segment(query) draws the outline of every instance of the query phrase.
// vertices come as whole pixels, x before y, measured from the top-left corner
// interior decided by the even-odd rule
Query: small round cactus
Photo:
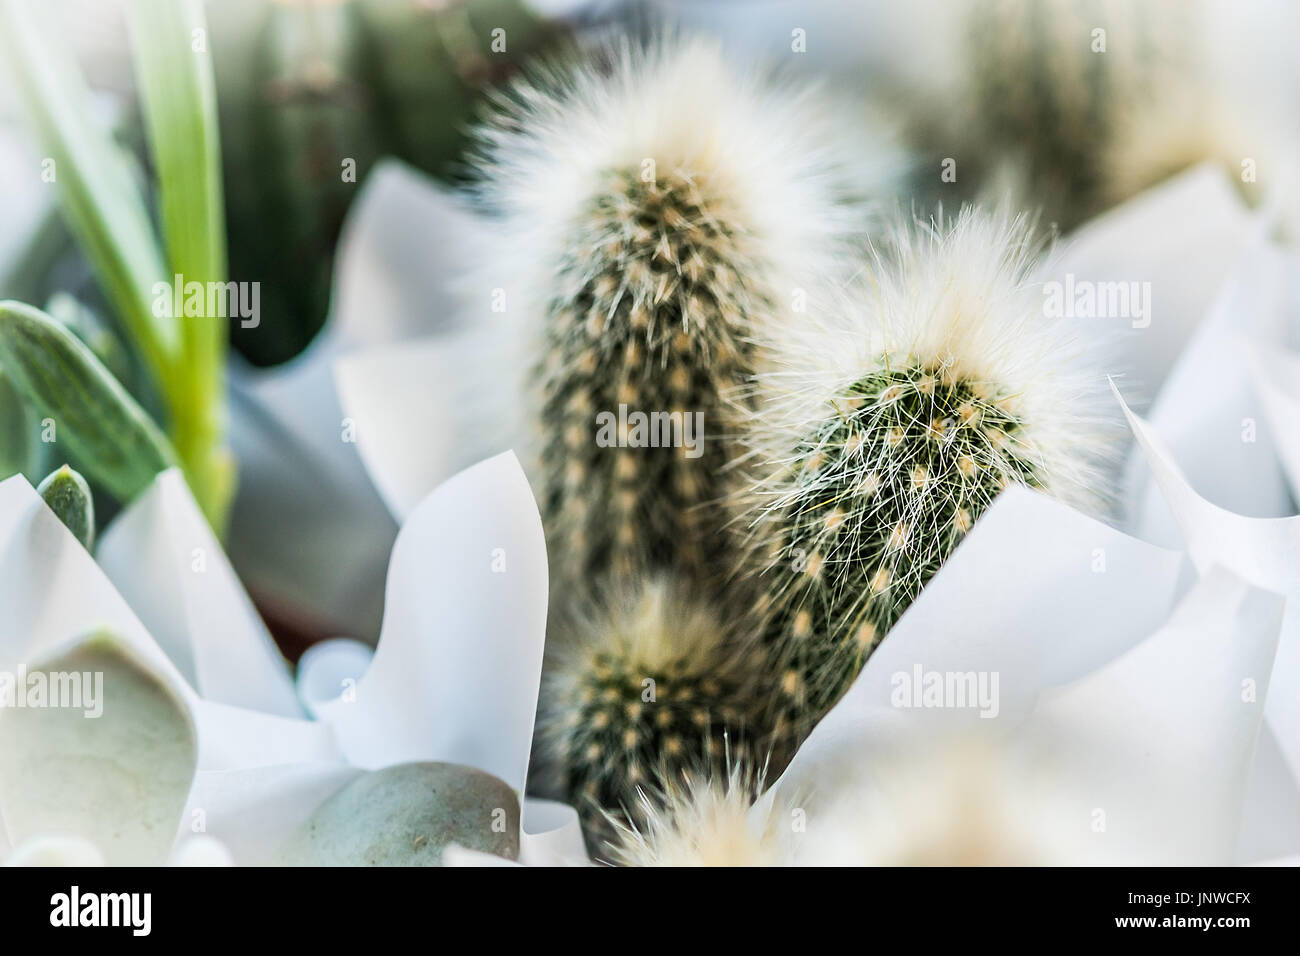
[[[1012,482],[1036,487],[1079,503],[1097,503],[1107,438],[1101,379],[1058,325],[1042,315],[1042,290],[1027,282],[1036,247],[1025,224],[966,212],[953,223],[903,227],[869,270],[869,281],[823,318],[820,328],[790,339],[789,367],[761,382],[755,417],[748,428],[760,478],[735,500],[742,511],[758,590],[759,628],[776,685],[771,695],[776,740],[795,743],[839,699],[880,641],[1003,488]]]
[[[643,819],[635,826],[619,824],[617,841],[610,846],[613,861],[628,866],[669,867],[692,866],[775,866],[788,864],[791,840],[779,827],[776,814],[753,807],[761,791],[761,780],[752,768],[734,765],[726,776],[684,778],[644,805]]]
[[[572,627],[575,640],[556,651],[546,676],[539,739],[558,775],[557,788],[578,808],[593,842],[599,844],[612,835],[614,821],[632,825],[656,802],[656,795],[677,788],[686,774],[710,776],[747,757],[747,719],[743,678],[732,662],[726,630],[717,616],[691,599],[682,588],[658,578],[576,615]]]

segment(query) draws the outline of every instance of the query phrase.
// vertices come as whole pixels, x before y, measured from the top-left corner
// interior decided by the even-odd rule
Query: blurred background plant
[[[136,0],[129,19],[143,126],[152,163],[158,224],[151,221],[137,164],[117,146],[93,117],[81,72],[53,26],[36,7],[7,0],[0,9],[7,60],[12,64],[18,93],[41,150],[39,181],[56,187],[64,219],[97,278],[103,311],[116,321],[112,332],[75,320],[88,314],[73,305],[63,321],[35,310],[0,305],[0,361],[10,385],[40,421],[42,442],[68,449],[94,483],[124,504],[164,468],[179,463],[197,500],[215,529],[224,529],[234,478],[234,462],[226,445],[224,389],[226,336],[223,322],[206,305],[201,314],[177,314],[168,295],[160,308],[158,285],[166,288],[173,275],[202,284],[225,282],[225,243],[213,82],[201,4]],[[140,374],[122,371],[136,382],[144,407],[129,395],[92,349],[98,343],[106,358],[118,352],[113,335],[123,338]],[[154,417],[165,423],[166,438],[153,423]]]
[[[328,314],[334,249],[349,206],[376,160],[390,155],[450,184],[467,175],[461,159],[470,123],[486,93],[566,32],[519,0],[241,0],[157,4],[151,0],[59,0],[39,6],[6,0],[0,7],[7,61],[0,67],[0,187],[8,227],[0,237],[0,298],[44,307],[45,317],[87,346],[89,359],[74,376],[114,380],[148,420],[159,424],[169,447],[155,464],[176,458],[214,527],[223,532],[254,487],[238,500],[228,430],[243,427],[227,393],[227,374],[285,363],[300,354],[321,330]],[[55,384],[50,394],[21,395],[13,375],[0,375],[0,478],[20,472],[35,484],[69,457],[70,444],[41,440],[51,401],[74,393]],[[151,301],[153,285],[177,274],[191,280],[257,282],[260,310],[256,322],[157,319]],[[293,655],[308,641],[343,627],[373,637],[351,621],[307,620],[290,606],[274,610]],[[72,458],[95,490],[100,523],[111,517],[132,491],[104,479],[93,462]],[[235,560],[249,549],[236,514]],[[274,598],[279,585],[260,583],[254,592]],[[331,517],[320,508],[312,520],[328,526]]]

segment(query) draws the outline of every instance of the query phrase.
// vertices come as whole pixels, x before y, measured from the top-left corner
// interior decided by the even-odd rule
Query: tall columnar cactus
[[[686,775],[710,778],[747,759],[749,743],[746,707],[753,706],[744,668],[738,666],[723,621],[666,579],[654,579],[635,589],[622,591],[573,613],[572,640],[557,649],[545,682],[539,736],[544,755],[559,779],[553,782],[580,811],[597,848],[619,825],[634,825],[652,811],[660,797],[681,787]]]
[[[590,830],[600,830],[601,812],[625,815],[683,770],[714,766],[739,744],[737,721],[749,705],[720,621],[695,606],[718,607],[719,584],[735,566],[725,525],[723,472],[735,456],[744,400],[736,400],[760,363],[760,330],[799,309],[809,279],[829,271],[865,217],[859,201],[887,166],[839,145],[838,123],[805,89],[746,74],[709,42],[671,39],[647,47],[597,51],[586,66],[552,72],[511,90],[480,135],[481,199],[500,216],[500,240],[479,278],[485,296],[490,289],[521,361],[536,364],[530,408],[534,421],[534,483],[548,537],[552,579],[551,660],[542,705],[548,756],[562,791],[584,809]],[[656,701],[642,700],[646,679],[661,687]],[[598,613],[585,609],[615,594]],[[656,582],[660,575],[690,588]]]
[[[666,41],[647,50],[624,48],[595,56],[593,64],[547,75],[514,89],[480,136],[484,200],[502,215],[502,242],[482,276],[484,288],[498,291],[508,326],[530,359],[541,353],[535,379],[536,485],[551,546],[552,576],[566,590],[609,575],[628,581],[645,571],[674,568],[696,579],[712,573],[721,560],[720,471],[732,456],[738,416],[726,396],[747,381],[758,359],[751,343],[759,324],[790,311],[803,277],[837,249],[853,213],[845,201],[859,188],[835,152],[827,118],[806,93],[742,75],[712,44],[696,41]]]
[[[609,172],[557,267],[558,295],[549,303],[545,366],[541,371],[542,421],[565,424],[542,444],[543,502],[553,537],[565,548],[557,554],[574,576],[597,574],[607,567],[622,575],[653,567],[681,566],[697,573],[717,557],[717,520],[702,506],[718,497],[717,476],[729,457],[726,437],[735,427],[723,395],[747,380],[753,352],[747,340],[754,318],[775,308],[772,292],[753,280],[762,267],[740,232],[734,213],[707,199],[702,187],[679,173],[646,183],[632,170]],[[612,424],[602,438],[596,416],[603,410]],[[664,415],[646,419],[643,437],[634,433],[637,415]],[[666,447],[637,447],[643,438]]]
[[[736,498],[748,532],[752,567],[759,586],[760,631],[770,659],[777,739],[801,738],[849,686],[865,660],[1001,490],[1012,482],[1029,485],[1086,505],[1098,502],[1107,435],[1100,373],[1090,368],[1061,326],[1044,316],[1042,287],[1028,281],[1036,247],[1025,224],[965,212],[955,222],[899,227],[893,240],[868,266],[866,279],[788,344],[788,368],[760,382],[756,414],[747,429],[760,475],[756,485]]]
[[[962,147],[955,158],[985,167],[985,174],[1014,187],[1023,206],[1042,206],[1049,219],[1068,229],[1116,200],[1109,163],[1118,136],[1131,132],[1134,115],[1150,115],[1149,108],[1188,81],[1189,64],[1197,62],[1193,39],[1196,34],[1198,0],[1157,0],[1137,4],[1119,0],[1049,0],[1045,3],[999,0],[972,4],[960,27],[953,95],[963,108],[952,109],[953,98],[944,97],[944,115],[962,126],[954,131],[948,119],[938,123],[951,131],[944,148]]]

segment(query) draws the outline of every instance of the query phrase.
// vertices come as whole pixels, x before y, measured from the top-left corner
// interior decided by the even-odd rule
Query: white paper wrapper
[[[1205,495],[1222,507],[1249,517],[1276,517],[1292,513],[1292,507],[1276,450],[1274,431],[1250,366],[1251,343],[1282,344],[1286,339],[1285,284],[1289,263],[1286,255],[1257,234],[1213,302],[1208,315],[1176,363],[1149,413],[1151,424]],[[1134,455],[1128,475],[1131,526],[1143,538],[1174,546],[1180,542],[1176,519],[1164,501],[1141,456]]]
[[[285,663],[202,515],[197,511],[180,471],[172,470],[160,475],[149,492],[120,514],[100,540],[96,557],[100,566],[178,668],[204,699],[287,716],[302,716]]]
[[[521,794],[526,775],[543,646],[547,590],[545,552],[537,510],[516,460],[505,454],[465,472],[415,508],[394,550],[388,584],[384,638],[356,685],[355,701],[326,700],[323,692],[302,695],[322,719],[306,720],[276,712],[297,710],[295,691],[231,572],[203,526],[191,496],[175,475],[165,473],[104,536],[115,578],[126,592],[146,597],[146,613],[184,663],[188,675],[168,657],[102,570],[20,476],[0,484],[0,566],[8,612],[0,637],[0,667],[10,670],[48,657],[90,632],[107,628],[170,689],[195,729],[197,750],[195,780],[179,819],[146,821],[162,834],[175,825],[178,842],[154,862],[222,863],[225,849],[237,863],[266,863],[279,845],[320,803],[365,770],[411,760],[442,760],[474,766],[496,774]],[[575,818],[568,809],[529,801],[526,826],[541,821],[521,842],[528,862],[570,862],[583,857]],[[93,843],[129,809],[118,805],[66,818],[73,835]],[[211,549],[202,573],[193,573],[193,548]],[[0,847],[7,855],[15,841],[0,827]],[[352,643],[351,665],[368,663]],[[190,845],[197,834],[217,841]],[[164,603],[152,592],[170,592]]]
[[[459,310],[450,291],[475,246],[470,236],[481,228],[426,178],[395,161],[385,161],[368,176],[348,216],[337,252],[330,318],[315,342],[293,362],[267,371],[237,368],[232,380],[232,443],[240,461],[240,483],[231,524],[231,557],[246,579],[259,583],[258,602],[303,628],[329,633],[346,633],[373,642],[379,634],[385,566],[397,529],[360,460],[331,377],[333,363],[347,352],[448,329]],[[439,472],[438,481],[486,456],[460,457],[457,468]],[[407,433],[408,441],[436,440],[437,434]],[[437,485],[436,480],[423,488],[416,501]]]
[[[412,513],[398,537],[390,564],[383,634],[372,664],[356,685],[355,697],[312,704],[316,716],[334,728],[351,763],[368,768],[415,760],[443,760],[480,766],[522,792],[527,769],[544,641],[547,598],[546,554],[539,517],[524,475],[513,455],[503,455],[463,472],[434,492]],[[492,503],[490,508],[466,509],[459,504],[469,498]]]
[[[1258,227],[1221,169],[1208,163],[1187,171],[1096,218],[1069,236],[1041,270],[1045,280],[1097,283],[1134,282],[1149,283],[1151,315],[1141,318],[1112,317],[1067,319],[1085,339],[1094,339],[1107,356],[1110,371],[1148,401],[1155,396],[1198,328]]]
[[[355,426],[358,450],[391,512],[400,520],[437,485],[474,462],[511,448],[520,432],[524,390],[519,368],[501,360],[498,336],[491,325],[483,324],[443,335],[362,350],[339,359],[335,366],[335,378],[343,408]]]
[[[874,746],[887,751],[899,744],[903,731],[928,728],[939,735],[964,726],[991,733],[1026,718],[1045,689],[1085,675],[1144,639],[1168,617],[1183,568],[1183,557],[1122,534],[1034,491],[1013,487],[1002,494],[869,659],[855,683],[804,744],[777,786],[795,786],[815,777],[824,786],[835,784],[837,753],[841,746]],[[895,707],[892,701],[898,674],[912,675],[918,666],[925,672],[981,672],[998,675],[997,713],[981,718],[979,709],[923,709]]]
[[[1126,653],[1091,674],[1045,696],[1028,731],[1040,736],[1046,751],[1060,753],[1064,740],[1069,748],[1069,766],[1080,832],[1087,832],[1092,811],[1099,808],[1105,812],[1104,856],[1118,855],[1175,865],[1232,863],[1244,799],[1264,710],[1284,598],[1251,586],[1218,567],[1205,575],[1163,627]]]
[[[1203,570],[1215,565],[1227,567],[1248,582],[1291,598],[1284,616],[1274,666],[1274,679],[1267,701],[1266,720],[1293,778],[1300,778],[1300,640],[1300,517],[1254,519],[1234,514],[1207,501],[1195,492],[1153,428],[1124,407],[1147,463],[1182,534],[1192,560]],[[1292,808],[1292,819],[1300,818],[1300,807]]]
[[[1269,683],[1284,600],[1221,569],[1210,570],[1166,619],[1179,572],[1179,557],[1108,529],[1094,530],[1087,518],[1028,492],[1012,490],[999,499],[874,654],[849,692],[816,729],[761,806],[769,806],[779,793],[818,792],[856,785],[865,772],[917,756],[954,736],[995,741],[1005,739],[1033,748],[1058,779],[1060,810],[1043,839],[1086,848],[1083,862],[1218,863],[1231,862]],[[894,695],[900,674],[911,676],[918,666],[925,672],[997,674],[997,707],[916,708]],[[1055,563],[1077,553],[1081,533],[1127,561],[1100,574],[1063,572]],[[1019,554],[1024,569],[1014,588],[1005,584],[1008,554]],[[1252,701],[1242,701],[1242,681],[1255,681]]]

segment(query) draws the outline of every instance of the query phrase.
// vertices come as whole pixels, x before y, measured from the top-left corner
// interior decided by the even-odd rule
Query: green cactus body
[[[745,693],[737,670],[728,660],[723,626],[713,615],[662,581],[653,581],[629,600],[618,600],[573,627],[581,634],[576,646],[562,651],[564,659],[548,673],[547,708],[543,713],[541,737],[562,777],[558,784],[565,797],[579,809],[590,838],[597,847],[609,839],[617,825],[635,825],[662,794],[688,776],[710,777],[747,758],[747,716],[740,702],[754,699]]]
[[[658,182],[642,182],[638,170],[613,172],[578,224],[556,275],[560,294],[550,303],[546,358],[540,373],[543,396],[541,421],[549,423],[541,451],[543,516],[562,577],[574,582],[609,573],[622,579],[651,569],[676,568],[698,577],[717,560],[720,527],[718,474],[729,459],[729,439],[737,425],[723,396],[747,380],[751,358],[747,321],[767,305],[749,282],[755,265],[739,248],[739,231],[705,195],[706,185],[676,174]],[[640,434],[626,419],[637,414],[647,416]]]
[[[886,355],[879,369],[865,376],[829,406],[824,424],[798,446],[790,467],[788,490],[765,520],[780,528],[766,577],[764,631],[779,688],[775,698],[779,737],[791,732],[799,740],[849,687],[869,655],[1000,491],[1009,483],[1038,484],[1032,456],[1018,436],[1022,423],[981,389],[910,357],[895,366]]]
[[[644,45],[616,44],[515,87],[480,133],[481,199],[502,218],[500,245],[484,264],[481,288],[499,291],[503,351],[531,370],[528,404],[531,474],[548,540],[552,601],[541,731],[546,742],[538,773],[581,809],[592,836],[651,801],[684,772],[703,772],[738,748],[761,659],[738,660],[733,622],[720,609],[741,587],[729,587],[740,558],[725,499],[750,411],[745,391],[765,357],[760,330],[793,310],[806,285],[829,273],[866,216],[856,201],[870,188],[852,174],[860,158],[839,146],[833,114],[797,85],[739,72],[712,40],[666,39]],[[658,688],[656,701],[642,700],[648,679]]]
[[[848,689],[873,651],[1003,489],[1013,484],[1033,487],[1087,511],[1105,512],[1113,474],[1115,417],[1105,401],[1105,378],[1094,363],[1092,349],[1065,324],[1043,316],[1040,243],[1026,219],[966,208],[954,218],[896,222],[863,266],[863,277],[826,297],[797,330],[786,330],[782,367],[757,377],[752,400],[756,409],[745,426],[747,470],[727,500],[745,540],[745,573],[756,593],[753,633],[767,663],[769,708],[762,723],[773,733],[774,769]]]

